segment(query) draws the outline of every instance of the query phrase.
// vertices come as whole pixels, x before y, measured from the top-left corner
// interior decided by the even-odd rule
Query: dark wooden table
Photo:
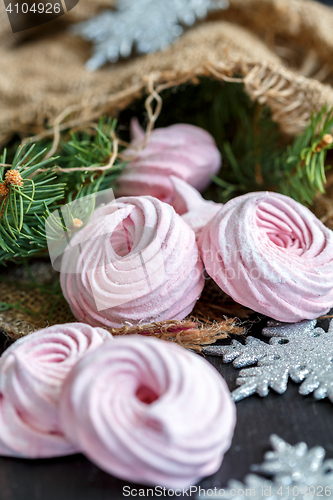
[[[327,400],[316,402],[312,396],[304,397],[298,394],[298,386],[289,381],[288,391],[283,395],[278,395],[272,392],[265,398],[253,396],[237,403],[237,424],[231,449],[227,453],[221,468],[215,475],[202,481],[200,485],[205,488],[224,487],[231,478],[242,480],[249,471],[251,464],[263,462],[263,453],[270,449],[269,437],[273,432],[292,444],[304,441],[310,446],[322,445],[327,451],[327,456],[333,458],[333,405]],[[114,478],[100,470],[81,455],[56,459],[32,461],[0,458],[0,500],[115,500],[126,498],[123,494],[123,487],[129,485],[133,488],[144,488]],[[220,358],[210,357],[208,359],[225,378],[231,390],[237,387],[235,382],[238,371],[231,365],[223,365]],[[260,330],[265,324],[264,320],[250,333],[260,337]],[[327,321],[321,324],[326,330],[328,326]]]

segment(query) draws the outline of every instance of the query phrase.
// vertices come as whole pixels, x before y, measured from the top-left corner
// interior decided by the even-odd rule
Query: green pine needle
[[[317,115],[312,117],[311,125],[290,144],[290,139],[282,134],[278,125],[272,120],[269,108],[251,100],[246,93],[242,84],[236,83],[222,83],[204,77],[198,86],[188,85],[181,86],[176,92],[170,90],[163,92],[163,110],[156,124],[161,127],[179,123],[189,123],[203,128],[212,134],[222,155],[223,164],[218,176],[213,177],[214,183],[204,194],[206,198],[224,203],[234,197],[248,192],[269,190],[284,193],[305,204],[311,204],[316,194],[323,191],[326,180],[326,153],[333,145],[329,145],[319,152],[315,151],[324,135],[330,133],[333,123],[333,114],[324,109]],[[142,103],[136,108],[132,106],[132,113],[137,115]],[[128,113],[123,116],[128,120]]]
[[[70,137],[68,141],[61,143],[58,164],[61,168],[94,167],[103,166],[107,165],[113,153],[113,145],[112,134],[115,132],[117,121],[103,116],[100,120],[97,128],[92,136],[91,131],[85,131],[81,133],[70,133]],[[109,170],[92,172],[83,170],[78,172],[62,173],[58,180],[66,184],[66,195],[68,203],[74,199],[114,187],[118,178],[126,164],[117,160]]]
[[[63,169],[89,166],[103,166],[107,164],[113,153],[113,144],[112,135],[116,126],[116,120],[102,118],[93,134],[87,131],[82,133],[71,133],[68,142],[62,141],[60,145],[57,158],[42,159],[51,146],[50,142],[41,141],[36,144],[20,146],[12,153],[12,163],[10,167],[0,167],[0,182],[3,182],[7,170],[12,169],[19,171],[23,181],[23,187],[10,185],[7,197],[0,196],[0,264],[4,265],[8,261],[21,262],[23,259],[41,255],[47,255],[47,242],[45,228],[45,220],[60,206],[77,199],[115,186],[116,181],[126,163],[116,161],[114,165],[106,171],[88,171],[66,172],[56,173],[54,169],[55,163]],[[0,158],[0,163],[5,164],[9,156],[5,150]],[[88,219],[94,207],[91,205],[89,213],[81,215],[83,220]]]
[[[19,171],[23,181],[23,186],[8,185],[9,191],[7,197],[0,197],[0,263],[10,260],[20,259],[41,253],[41,248],[45,249],[45,239],[38,234],[41,229],[40,220],[45,219],[48,207],[54,206],[64,198],[64,184],[58,183],[56,175],[52,171],[52,167],[47,166],[55,160],[39,161],[45,153],[45,149],[32,156],[35,146],[28,143],[17,148],[12,164],[10,168]],[[5,173],[9,168],[0,167],[0,176],[2,181],[5,177]],[[6,150],[2,156],[0,162],[5,164],[7,156]],[[40,219],[35,216],[39,213]],[[38,171],[43,168],[43,172]]]
[[[330,135],[333,125],[333,111],[328,112],[326,107],[318,114],[312,116],[311,124],[304,131],[287,149],[281,157],[280,162],[280,166],[282,174],[281,192],[293,198],[302,203],[311,204],[317,192],[325,193],[326,171],[330,167],[325,165],[326,159],[327,151],[333,148]],[[324,141],[326,135],[328,135],[328,143]]]

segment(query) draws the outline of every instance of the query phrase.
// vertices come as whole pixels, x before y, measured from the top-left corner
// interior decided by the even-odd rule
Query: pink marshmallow
[[[93,328],[87,325],[73,323],[53,326],[33,333],[19,340],[6,350],[0,359],[0,455],[24,458],[47,458],[72,454],[77,452],[77,448],[63,435],[58,418],[58,406],[62,386],[69,372],[81,357],[102,345],[104,341],[112,339],[112,335],[102,328]]]
[[[177,176],[190,184],[200,191],[204,190],[210,183],[210,177],[218,172],[222,162],[220,153],[212,136],[204,130],[196,126],[184,124],[178,124],[153,130],[146,147],[138,153],[137,157],[129,163],[119,178],[119,185],[116,191],[116,196],[149,195],[153,196],[163,201],[169,203],[173,197],[174,191],[173,185],[170,179],[171,175]],[[133,148],[129,148],[125,153],[128,157],[132,157],[138,152],[134,149],[143,143],[145,134],[135,117],[131,122],[132,142]]]
[[[306,319],[314,319],[328,312],[333,305],[333,232],[326,227],[305,207],[287,196],[270,192],[254,192],[235,198],[226,204],[202,233],[198,241],[206,270],[223,291],[230,295],[235,301],[258,312],[282,322],[296,322]]]
[[[193,485],[203,477],[215,473],[220,467],[224,454],[230,447],[236,420],[235,406],[231,399],[226,383],[216,370],[204,359],[176,345],[153,338],[140,338],[130,335],[106,344],[80,362],[66,380],[61,398],[60,415],[64,432],[86,456],[104,470],[125,480],[174,488]]]
[[[202,274],[203,267],[193,232],[170,205],[149,196],[121,198],[97,210],[87,226],[77,233],[71,241],[71,248],[64,255],[61,271],[61,284],[64,295],[77,319],[95,326],[121,327],[127,324],[135,325],[141,323],[185,318],[192,310],[203,289],[204,281]]]
[[[197,190],[181,179],[171,175],[170,179],[173,185],[174,191],[174,196],[170,203],[174,207],[176,212],[181,215],[183,220],[193,229],[197,237],[199,236],[203,228],[213,219],[216,214],[224,205],[210,201],[206,201]]]

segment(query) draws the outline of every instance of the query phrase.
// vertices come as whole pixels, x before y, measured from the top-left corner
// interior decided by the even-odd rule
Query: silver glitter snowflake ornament
[[[265,462],[259,466],[251,466],[252,470],[271,477],[270,479],[253,474],[246,476],[244,484],[240,481],[232,480],[228,483],[228,488],[216,492],[214,498],[218,498],[239,500],[250,497],[254,500],[266,498],[268,500],[289,500],[298,498],[308,500],[312,500],[319,496],[328,497],[333,495],[333,459],[325,460],[325,450],[321,447],[316,447],[309,450],[306,444],[302,443],[292,446],[277,436],[273,434],[270,439],[273,450],[265,454]],[[197,498],[205,497],[201,494]]]
[[[192,26],[196,20],[204,19],[210,11],[224,9],[229,6],[228,0],[118,0],[118,9],[114,11],[105,11],[90,20],[80,23],[73,28],[72,32],[79,35],[85,40],[94,42],[95,46],[93,56],[87,63],[87,68],[92,71],[97,69],[109,61],[113,63],[119,59],[129,57],[135,48],[139,54],[151,53],[167,47],[183,33],[184,27]]]
[[[203,352],[207,355],[222,356],[225,363],[232,362],[235,367],[240,368],[257,363],[257,366],[246,369],[240,371],[236,384],[241,386],[232,393],[232,398],[236,402],[255,393],[263,397],[267,396],[270,387],[280,395],[286,391],[289,377],[296,383],[302,383],[299,389],[299,394],[306,395],[313,393],[317,400],[327,397],[333,403],[333,319],[331,322],[328,332],[316,327],[317,320],[293,324],[276,324],[263,330],[263,335],[271,338],[268,344],[253,337],[247,337],[245,345],[233,339],[231,346],[213,346],[204,348]]]

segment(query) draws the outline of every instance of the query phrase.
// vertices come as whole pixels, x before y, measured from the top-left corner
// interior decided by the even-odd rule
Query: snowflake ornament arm
[[[319,492],[323,492],[323,496],[331,496],[333,487],[333,459],[325,460],[325,451],[321,446],[309,450],[306,444],[302,443],[292,446],[276,435],[272,435],[270,439],[273,450],[265,454],[265,460],[262,465],[250,467],[254,471],[272,477],[272,480],[253,474],[246,476],[244,484],[239,481],[231,480],[223,494],[217,494],[214,498],[234,499],[240,500],[248,497],[249,489],[253,500],[266,498],[271,500],[276,499],[289,500],[293,497],[307,498],[311,500],[317,496]]]
[[[307,395],[313,392],[316,399],[323,399],[327,396],[333,403],[333,321],[331,321],[328,332],[316,327],[317,320],[293,324],[277,324],[264,329],[262,333],[271,339],[268,344],[252,337],[247,337],[245,346],[234,340],[230,346],[213,346],[204,348],[204,354],[222,356],[225,363],[233,361],[233,365],[238,368],[244,367],[257,363],[257,366],[241,370],[236,383],[240,386],[232,394],[232,398],[236,402],[255,393],[263,397],[267,395],[270,388],[280,394],[286,391],[289,377],[296,383],[302,383],[299,389],[300,394]]]
[[[229,6],[228,0],[118,0],[118,9],[114,11],[105,11],[90,20],[77,24],[72,30],[73,34],[78,34],[85,40],[94,42],[95,46],[92,58],[87,63],[87,67],[90,71],[94,71],[108,62],[116,63],[120,58],[126,58],[130,56],[134,48],[141,54],[151,53],[167,47],[183,33],[183,26],[192,26],[196,20],[204,19],[210,11],[225,9]]]

